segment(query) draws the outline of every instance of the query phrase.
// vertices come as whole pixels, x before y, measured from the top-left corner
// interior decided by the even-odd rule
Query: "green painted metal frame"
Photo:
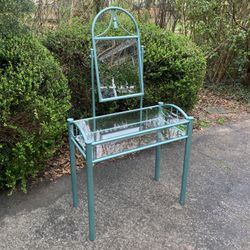
[[[71,176],[73,199],[73,205],[75,208],[78,204],[77,183],[75,151],[76,147],[86,160],[87,166],[87,187],[88,203],[89,225],[89,239],[93,241],[96,237],[95,222],[94,199],[94,189],[93,168],[94,164],[106,160],[150,148],[155,147],[156,151],[155,168],[155,174],[154,178],[157,182],[160,177],[160,155],[161,145],[181,140],[185,140],[185,148],[181,188],[179,201],[181,205],[185,204],[186,189],[189,166],[190,154],[192,138],[192,131],[193,117],[187,115],[184,111],[174,104],[165,104],[161,102],[154,106],[148,107],[143,107],[143,96],[144,92],[143,77],[143,60],[144,48],[140,44],[140,40],[139,29],[135,20],[131,14],[125,10],[117,7],[110,7],[101,11],[94,19],[92,27],[92,36],[93,48],[90,55],[91,59],[92,103],[92,107],[93,117],[85,119],[83,120],[94,119],[94,130],[96,130],[95,123],[99,118],[110,117],[120,114],[125,114],[139,110],[142,118],[142,110],[157,107],[161,110],[161,108],[168,107],[172,109],[176,109],[185,119],[184,121],[144,130],[140,130],[135,133],[123,135],[113,138],[109,138],[98,141],[94,141],[88,138],[83,130],[76,121],[71,118],[67,119],[68,129],[68,136],[70,152]],[[101,15],[108,11],[114,12],[119,11],[127,14],[135,25],[137,32],[136,36],[139,59],[139,65],[141,92],[136,94],[127,95],[119,97],[103,99],[100,92],[100,85],[97,59],[96,55],[95,40],[113,39],[117,39],[117,37],[111,37],[95,36],[95,23]],[[152,132],[157,132],[157,138],[160,136],[161,130],[175,127],[181,125],[187,126],[186,134],[177,138],[173,138],[163,141],[157,140],[157,142],[121,152],[93,159],[93,148],[97,145],[106,143],[112,141],[132,138]],[[140,97],[140,108],[101,116],[96,116],[95,97],[95,84],[94,79],[96,76],[99,98],[99,102],[112,101],[127,98]],[[73,130],[77,128],[86,145],[85,149],[76,141]],[[125,37],[121,37],[121,39],[130,39],[131,35]]]
[[[127,11],[121,8],[117,7],[108,7],[99,12],[95,17],[93,21],[91,30],[92,38],[92,44],[93,48],[91,56],[92,56],[96,74],[97,87],[98,87],[99,102],[103,102],[112,101],[131,98],[136,97],[141,97],[144,95],[143,72],[143,47],[141,47],[140,42],[140,33],[138,25],[136,21],[132,15]],[[103,98],[101,92],[101,87],[99,69],[97,57],[96,46],[96,41],[105,40],[126,40],[129,39],[136,39],[137,44],[138,56],[139,70],[139,74],[140,92],[133,94],[126,95],[117,97]],[[108,12],[111,12],[111,16],[113,17],[114,25],[115,27],[115,23],[117,26],[117,19],[116,12],[118,12],[125,13],[130,19],[134,25],[135,30],[137,34],[132,34],[125,36],[103,36],[111,26],[111,21],[107,29],[99,35],[95,35],[95,29],[97,21],[101,18],[103,14]]]

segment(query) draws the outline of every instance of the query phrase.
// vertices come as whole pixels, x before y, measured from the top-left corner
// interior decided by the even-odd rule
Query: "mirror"
[[[103,40],[96,40],[96,52],[98,68],[98,73],[97,78],[99,76],[100,90],[101,98],[104,99],[109,98],[113,98],[135,94],[140,92],[140,84],[138,56],[138,46],[137,39],[125,39]]]

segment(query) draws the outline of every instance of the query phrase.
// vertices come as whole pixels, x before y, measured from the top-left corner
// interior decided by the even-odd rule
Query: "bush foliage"
[[[28,29],[27,25],[23,25],[23,22],[25,22],[25,18],[29,17],[29,13],[30,15],[34,9],[34,2],[31,0],[0,0],[0,37],[8,35],[10,33],[16,33],[14,34],[21,33],[26,33]]]
[[[191,110],[197,99],[197,94],[203,83],[205,74],[206,64],[204,56],[197,46],[186,37],[170,32],[168,32],[154,25],[149,25],[143,26],[142,24],[142,42],[145,46],[144,66],[145,96],[145,100],[147,104],[154,104],[159,101],[167,102],[176,104],[187,110]]]
[[[202,85],[205,73],[206,64],[204,56],[197,46],[188,39],[180,35],[165,31],[154,25],[144,24],[140,24],[142,44],[145,46],[144,65],[145,97],[144,101],[145,105],[155,104],[159,101],[176,103],[186,110],[192,108],[196,100],[198,91]],[[91,46],[90,37],[90,25],[84,26],[76,22],[68,26],[63,26],[55,31],[50,31],[43,40],[45,46],[60,60],[63,70],[69,81],[69,85],[72,91],[73,115],[90,115],[91,109],[91,103],[90,66],[89,50]],[[111,111],[124,110],[132,100],[128,101],[122,101],[97,105],[98,109],[97,112],[100,114],[108,110]],[[137,104],[133,100],[131,108]]]
[[[32,35],[27,34],[24,36],[10,35],[0,40],[0,147],[0,189],[3,188],[13,189],[19,181],[22,185],[22,190],[26,190],[26,183],[28,176],[35,174],[49,157],[51,157],[56,147],[62,139],[62,134],[65,130],[66,118],[66,114],[70,107],[69,99],[70,97],[67,82],[58,64],[47,49]]]
[[[68,80],[72,95],[71,101],[72,105],[72,116],[77,117],[88,114],[91,103],[89,98],[90,94],[90,85],[91,87],[90,78],[90,54],[89,50],[91,37],[88,33],[89,29],[76,21],[69,26],[65,25],[53,31],[49,31],[46,35],[42,40],[43,44],[47,47],[60,62],[62,67],[63,72]]]

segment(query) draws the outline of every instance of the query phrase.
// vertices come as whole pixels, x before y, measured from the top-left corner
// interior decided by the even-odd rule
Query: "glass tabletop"
[[[81,146],[85,149],[85,139],[91,142],[95,145],[94,154],[94,158],[98,158],[112,154],[118,153],[125,150],[129,150],[146,145],[173,138],[177,138],[186,135],[186,125],[188,122],[183,115],[172,107],[156,105],[158,106],[153,106],[124,112],[114,113],[113,114],[78,120],[74,121],[84,134],[84,138],[80,133],[76,136],[76,139]]]

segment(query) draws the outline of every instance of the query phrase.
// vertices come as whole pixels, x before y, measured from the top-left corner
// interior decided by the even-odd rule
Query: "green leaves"
[[[86,114],[90,111],[91,104],[90,96],[90,74],[89,70],[90,64],[90,49],[91,45],[90,36],[90,24],[82,25],[77,19],[72,22],[70,26],[67,23],[56,30],[47,32],[42,39],[43,44],[48,48],[59,61],[62,67],[63,72],[68,80],[72,95],[71,103],[73,108],[70,115],[78,117],[81,115]]]
[[[185,109],[190,109],[194,104],[196,100],[198,92],[202,85],[205,74],[206,64],[205,59],[203,54],[197,46],[184,36],[177,35],[173,33],[165,31],[153,25],[149,25],[141,24],[142,44],[145,44],[145,58],[144,62],[145,102],[148,104],[154,104],[159,101],[167,102],[171,102],[179,105]]]
[[[11,34],[19,34],[24,32],[28,29],[27,28],[26,26],[22,24],[22,19],[27,15],[31,13],[34,7],[34,4],[32,0],[0,0],[0,37],[5,36]]]
[[[145,47],[144,64],[145,96],[144,101],[145,105],[155,104],[159,101],[172,102],[181,105],[184,109],[189,109],[194,105],[198,91],[202,85],[205,73],[206,65],[204,56],[200,49],[186,37],[168,32],[152,24],[146,24],[144,23],[140,25],[142,43]],[[69,81],[69,85],[72,91],[72,97],[73,115],[78,117],[91,114],[90,71],[90,61],[89,56],[91,44],[89,40],[90,36],[89,30],[90,24],[82,24],[76,21],[70,26],[63,26],[57,30],[49,32],[43,41],[46,47],[53,52],[60,61],[65,74]],[[109,111],[122,110],[139,104],[135,101],[130,106],[131,101],[121,101],[109,104],[97,105],[97,112],[100,114]],[[130,74],[131,70],[121,69],[120,79],[127,78],[126,72]]]
[[[235,0],[231,1],[211,0],[178,0],[177,3],[178,9],[182,17],[180,21],[181,25],[179,26],[180,32],[190,36],[193,41],[200,46],[206,55],[208,65],[207,80],[218,83],[227,80],[231,82],[234,81],[239,82],[243,77],[247,75],[247,67],[249,59],[248,59],[246,54],[249,49],[249,25],[250,5],[248,0]]]
[[[56,148],[61,142],[62,135],[65,130],[65,121],[67,116],[67,112],[70,108],[70,99],[67,81],[63,74],[59,65],[47,50],[40,43],[34,36],[26,34],[25,36],[19,35],[13,35],[0,40],[0,66],[1,70],[0,87],[0,141],[1,145],[0,150],[0,188],[14,189],[20,181],[22,190],[26,191],[26,181],[28,177],[35,174],[43,165],[46,160],[51,157]]]

